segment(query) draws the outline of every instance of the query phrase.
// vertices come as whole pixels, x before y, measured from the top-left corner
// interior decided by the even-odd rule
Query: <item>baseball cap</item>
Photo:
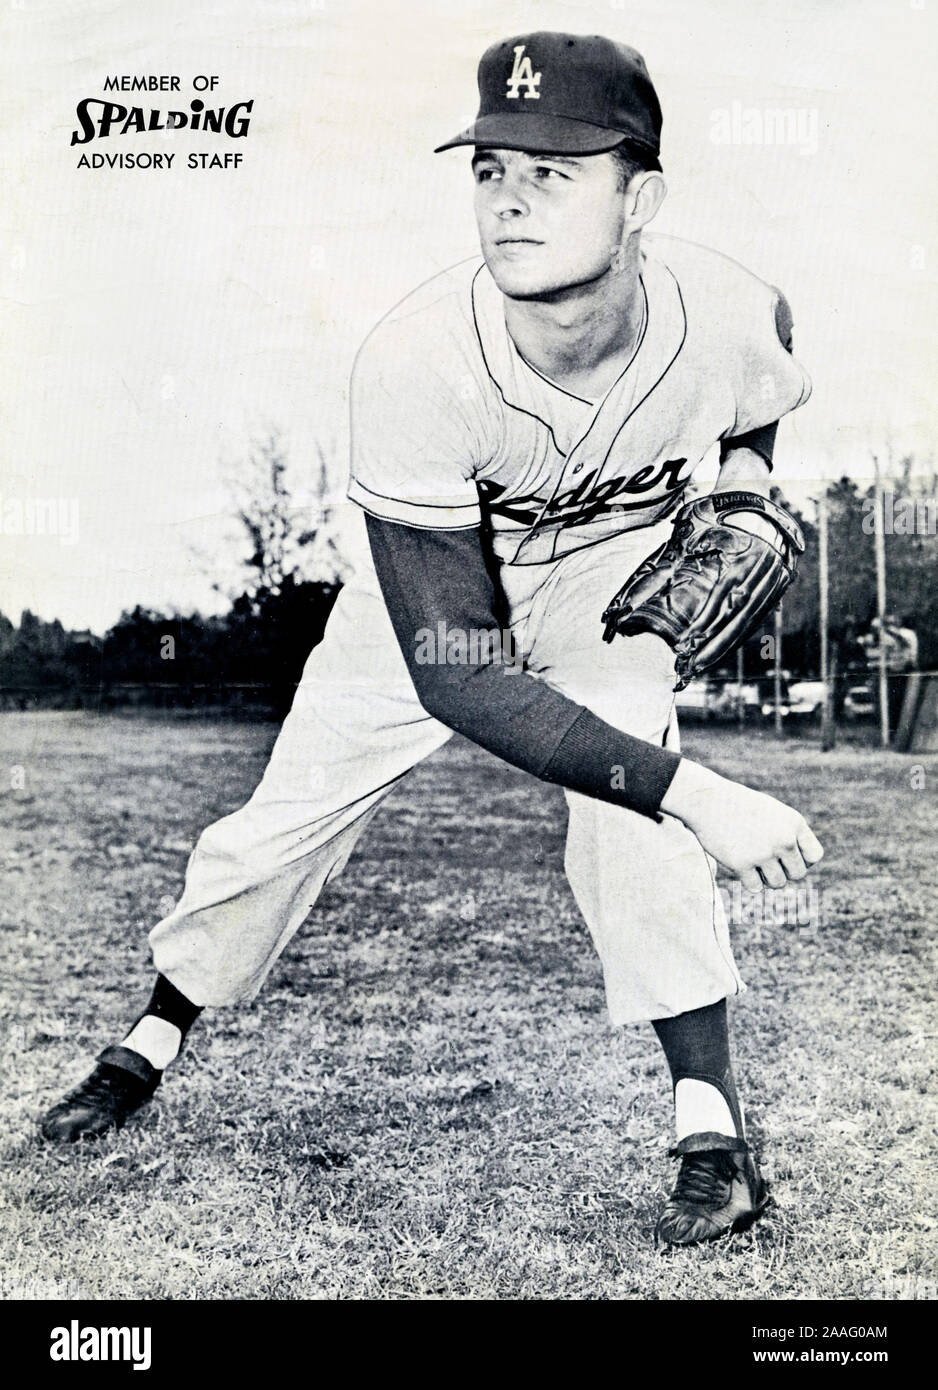
[[[435,153],[462,145],[483,145],[542,153],[595,154],[624,144],[650,169],[660,170],[661,108],[642,56],[629,46],[598,35],[576,35],[544,31],[520,35],[493,44],[484,53],[477,72],[481,107],[472,125],[435,149]]]

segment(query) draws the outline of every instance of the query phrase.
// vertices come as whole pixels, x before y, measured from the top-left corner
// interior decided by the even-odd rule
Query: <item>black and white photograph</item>
[[[4,387],[0,431],[0,901],[2,1081],[0,1288],[12,1337],[19,1304],[55,1305],[33,1364],[121,1362],[162,1375],[172,1368],[159,1310],[199,1303],[581,1302],[718,1305],[709,1344],[724,1359],[718,1317],[740,1312],[732,1370],[768,1362],[901,1363],[889,1307],[938,1297],[936,1163],[936,849],[938,845],[938,131],[933,115],[938,19],[933,0],[465,0],[276,0],[273,4],[12,0],[0,20],[5,191],[0,209]]]

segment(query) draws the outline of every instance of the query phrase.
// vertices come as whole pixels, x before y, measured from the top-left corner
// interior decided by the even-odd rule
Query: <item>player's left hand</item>
[[[804,549],[804,538],[795,520],[777,504],[753,491],[725,490],[685,505],[676,517],[671,538],[643,562],[610,602],[603,614],[605,640],[650,631],[663,638],[676,653],[677,691],[736,647],[775,605],[794,577],[797,559]]]

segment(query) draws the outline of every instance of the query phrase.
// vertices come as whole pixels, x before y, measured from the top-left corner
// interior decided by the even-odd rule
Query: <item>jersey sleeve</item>
[[[415,527],[456,530],[478,526],[481,519],[478,491],[474,480],[479,464],[478,432],[467,401],[473,393],[460,391],[461,375],[446,342],[436,342],[430,329],[421,338],[419,320],[405,320],[404,324],[381,324],[360,350],[352,374],[350,400],[351,477],[348,496],[371,516]]]
[[[736,438],[772,424],[807,401],[811,392],[810,377],[792,353],[792,314],[787,299],[781,291],[760,281],[754,291],[753,301],[746,305],[749,320],[746,331],[742,336],[743,350],[740,354],[736,396],[736,418],[727,435]]]

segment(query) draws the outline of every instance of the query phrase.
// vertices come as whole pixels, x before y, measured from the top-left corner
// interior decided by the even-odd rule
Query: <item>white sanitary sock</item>
[[[692,1134],[704,1132],[715,1132],[737,1138],[736,1128],[730,1108],[722,1093],[713,1085],[696,1079],[682,1078],[677,1082],[674,1095],[676,1136],[678,1142]]]
[[[164,1019],[151,1015],[145,1015],[133,1028],[123,1041],[123,1046],[140,1054],[156,1069],[162,1071],[178,1056],[182,1043],[182,1034],[178,1027]]]

